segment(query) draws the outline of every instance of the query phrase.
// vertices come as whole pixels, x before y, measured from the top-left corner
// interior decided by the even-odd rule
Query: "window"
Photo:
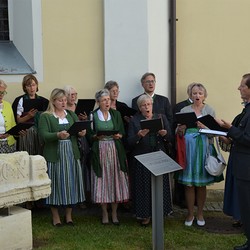
[[[36,73],[36,77],[38,77],[39,81],[42,81],[43,70],[42,43],[41,6],[41,0],[24,0],[20,1],[14,0],[0,0],[0,18],[1,22],[0,35],[0,71],[1,79],[8,81],[20,81],[24,74],[32,73]],[[2,38],[4,34],[5,39]]]
[[[0,0],[0,41],[4,41],[9,40],[9,30],[8,13],[8,0]]]

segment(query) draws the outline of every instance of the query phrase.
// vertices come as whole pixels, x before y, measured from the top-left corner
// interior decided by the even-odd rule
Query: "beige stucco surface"
[[[95,92],[103,86],[104,82],[104,75],[103,20],[103,4],[101,0],[75,0],[71,1],[61,0],[42,0],[42,26],[44,71],[43,82],[40,82],[38,95],[39,94],[48,98],[53,88],[58,87],[62,87],[67,84],[73,85],[77,90],[79,94],[78,98],[93,98]],[[21,82],[14,84],[8,84],[8,95],[4,98],[8,101],[12,102],[15,97],[22,94]]]
[[[249,10],[250,6],[250,0],[176,0],[177,16],[177,102],[186,98],[186,86],[193,81],[204,83],[208,91],[207,103],[215,109],[218,118],[222,118],[231,121],[235,115],[241,111],[241,100],[237,88],[242,75],[250,71],[248,54],[250,45],[250,35],[248,31],[250,20]],[[52,89],[56,87],[62,87],[68,83],[78,88],[79,98],[92,98],[95,92],[104,85],[104,49],[103,0],[74,0],[70,1],[62,0],[42,0],[42,18],[44,75],[39,87],[39,94],[48,98]],[[4,98],[12,103],[15,97],[23,93],[20,82],[8,86],[8,95]],[[223,187],[224,183],[220,183],[218,188]],[[212,187],[217,188],[217,184]]]
[[[246,0],[237,1],[233,0],[177,0],[177,62],[177,101],[183,100],[186,96],[186,86],[192,82],[203,82],[208,92],[207,103],[215,109],[218,118],[223,118],[230,122],[242,109],[240,96],[237,88],[243,74],[250,72],[250,63],[248,54],[250,46],[250,35],[248,31],[249,27],[250,19],[249,11],[250,7],[250,2]],[[212,188],[224,188],[224,182],[212,186]],[[225,153],[226,159],[229,153]]]

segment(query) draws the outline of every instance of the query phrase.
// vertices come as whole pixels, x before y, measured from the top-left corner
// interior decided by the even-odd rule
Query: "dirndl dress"
[[[102,170],[102,176],[99,178],[91,167],[91,191],[92,201],[95,203],[120,203],[125,202],[129,200],[129,184],[128,177],[127,173],[121,170],[119,161],[118,154],[116,147],[115,142],[112,137],[107,137],[99,141],[99,153],[100,163]],[[103,130],[113,130],[113,124],[112,120],[104,121],[96,120],[96,129]]]
[[[205,167],[207,144],[208,137],[204,134],[199,133],[197,128],[188,128],[185,133],[186,153],[186,168],[177,174],[177,178],[178,182],[184,185],[191,186],[198,186],[196,187],[206,186],[215,182],[219,182],[219,181],[223,180],[223,175],[219,177],[215,177],[211,175],[206,171]],[[209,149],[214,156],[215,151],[213,144],[209,144]]]
[[[51,192],[50,196],[46,198],[45,202],[49,205],[54,206],[62,206],[73,205],[85,201],[84,187],[82,170],[80,160],[76,160],[74,157],[71,140],[59,140],[58,151],[60,157],[58,161],[54,163],[55,162],[47,162],[48,172],[49,177],[51,180]]]
[[[28,155],[37,155],[42,153],[42,147],[38,136],[37,129],[35,126],[33,126],[27,130],[27,134],[19,137],[18,150],[21,151],[26,151],[30,154]]]
[[[129,191],[128,178],[127,173],[122,171],[120,167],[117,151],[115,145],[114,139],[107,139],[99,141],[100,163],[102,167],[102,176],[100,177],[96,176],[95,172],[91,169],[92,197],[92,201],[95,203],[120,203],[125,202],[129,200]]]

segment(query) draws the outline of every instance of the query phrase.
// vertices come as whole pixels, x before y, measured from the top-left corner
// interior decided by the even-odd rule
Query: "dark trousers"
[[[240,208],[241,218],[243,225],[244,230],[248,241],[248,245],[250,245],[250,218],[249,214],[250,210],[250,180],[244,180],[236,178],[237,187],[238,191],[239,204]]]

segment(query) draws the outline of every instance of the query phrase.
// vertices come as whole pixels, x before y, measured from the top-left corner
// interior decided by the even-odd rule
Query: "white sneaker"
[[[187,221],[187,219],[184,224],[186,225],[184,226],[190,226],[188,227],[192,226],[194,218],[194,216],[191,221]]]
[[[198,220],[197,218],[197,225],[200,226],[205,226],[205,220]]]

